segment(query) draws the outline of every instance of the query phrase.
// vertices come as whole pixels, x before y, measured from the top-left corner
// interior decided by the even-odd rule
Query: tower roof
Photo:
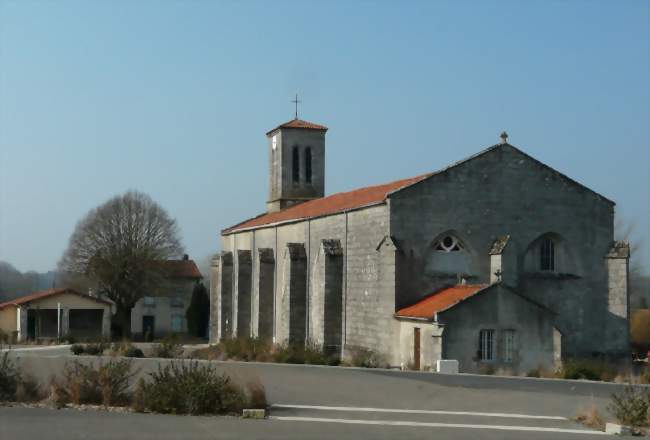
[[[268,135],[277,130],[282,128],[287,129],[307,129],[325,131],[329,129],[322,125],[299,119],[295,118],[278,126],[271,130],[266,133]]]

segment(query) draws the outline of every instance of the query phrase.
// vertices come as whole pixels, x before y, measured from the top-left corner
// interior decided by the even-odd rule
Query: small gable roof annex
[[[10,306],[18,306],[42,299],[63,294],[73,294],[83,298],[108,305],[112,305],[112,303],[102,299],[82,293],[70,288],[54,288],[36,292],[7,301],[0,304],[0,310]]]
[[[398,310],[395,317],[425,319],[433,319],[434,315],[448,309],[492,286],[488,284],[477,284],[475,285],[460,285],[444,288],[426,297],[413,305]]]

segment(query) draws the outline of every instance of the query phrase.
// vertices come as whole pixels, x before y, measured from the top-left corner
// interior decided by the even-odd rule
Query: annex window
[[[172,307],[177,307],[181,308],[184,307],[184,299],[182,293],[176,293],[176,295],[172,297],[170,302]]]
[[[494,335],[495,331],[492,329],[484,329],[480,330],[479,337],[479,357],[481,361],[494,361]]]
[[[504,356],[503,360],[507,363],[510,363],[514,361],[515,353],[515,330],[509,329],[504,331],[503,337],[504,347]]]
[[[457,238],[451,235],[446,235],[436,243],[434,247],[437,251],[448,252],[457,252],[463,250],[463,246],[458,240]]]
[[[177,332],[182,332],[183,317],[179,315],[173,315],[171,321],[171,328],[172,332],[179,333]]]
[[[144,296],[143,298],[143,302],[144,306],[151,307],[155,306],[155,298],[150,296]]]
[[[292,152],[292,180],[295,184],[299,182],[299,150],[297,146],[294,146]]]
[[[543,271],[555,271],[555,244],[553,240],[549,238],[542,239],[540,246],[540,269]]]
[[[310,149],[309,147],[305,149],[305,180],[308,184],[312,182],[312,160],[311,147]]]

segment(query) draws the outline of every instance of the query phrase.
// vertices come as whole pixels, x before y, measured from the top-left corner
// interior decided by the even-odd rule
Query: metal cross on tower
[[[298,119],[298,104],[302,102],[298,98],[298,94],[296,94],[295,97],[291,102],[295,104],[295,119]]]

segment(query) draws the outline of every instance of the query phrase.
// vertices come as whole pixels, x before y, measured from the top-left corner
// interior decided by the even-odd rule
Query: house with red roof
[[[187,325],[186,312],[189,307],[193,290],[196,284],[203,278],[196,264],[187,254],[181,260],[168,260],[164,262],[166,281],[155,291],[149,292],[137,302],[131,312],[131,331],[133,335],[150,340],[156,337],[160,337],[170,333],[178,334],[187,333],[188,329]]]
[[[551,367],[565,358],[597,355],[624,356],[629,345],[627,280],[629,245],[614,241],[614,202],[534,158],[509,143],[505,131],[499,143],[440,170],[408,178],[328,195],[325,190],[325,139],[327,127],[295,118],[267,132],[267,152],[269,159],[269,194],[265,212],[221,230],[221,253],[213,260],[211,294],[211,340],[249,335],[288,344],[314,343],[345,358],[362,349],[381,353],[391,366],[433,370],[438,360],[458,360],[461,371],[472,372],[501,368],[522,374],[535,367]]]

